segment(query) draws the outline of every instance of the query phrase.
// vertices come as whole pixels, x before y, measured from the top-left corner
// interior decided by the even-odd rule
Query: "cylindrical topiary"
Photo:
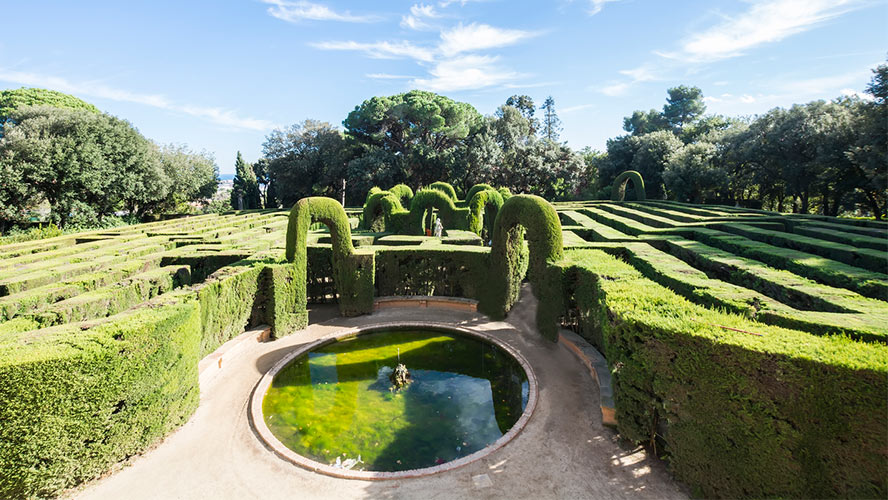
[[[632,170],[622,172],[616,177],[611,192],[611,201],[623,201],[625,197],[625,191],[627,183],[631,181],[633,185],[636,200],[641,201],[645,200],[646,196],[643,178],[639,172]]]

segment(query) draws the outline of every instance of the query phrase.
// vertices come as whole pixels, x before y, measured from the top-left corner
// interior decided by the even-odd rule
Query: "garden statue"
[[[435,223],[434,230],[434,236],[437,237],[441,237],[442,235],[443,230],[443,226],[442,222],[440,218],[437,218]]]
[[[404,387],[410,383],[411,376],[404,364],[399,363],[392,372],[389,376],[391,382],[396,389],[400,389]]]

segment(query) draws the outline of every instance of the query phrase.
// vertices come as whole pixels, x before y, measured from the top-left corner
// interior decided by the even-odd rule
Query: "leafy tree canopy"
[[[96,107],[71,95],[56,91],[38,88],[24,88],[12,89],[0,91],[0,137],[2,137],[4,124],[8,121],[16,110],[28,106],[47,106],[70,109],[79,109],[95,113],[100,112]]]

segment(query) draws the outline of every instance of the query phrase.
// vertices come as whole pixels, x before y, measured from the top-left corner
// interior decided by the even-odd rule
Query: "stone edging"
[[[477,312],[477,300],[456,297],[442,296],[388,296],[384,297],[379,297],[374,300],[374,309],[378,309],[394,307],[431,307],[449,309],[461,310],[473,312]]]
[[[295,349],[286,355],[264,374],[254,389],[249,404],[248,414],[251,425],[258,436],[270,450],[283,459],[306,469],[335,477],[347,479],[376,480],[402,479],[428,476],[452,470],[476,461],[494,452],[515,438],[530,420],[536,406],[538,397],[538,386],[536,377],[529,364],[524,357],[513,348],[487,333],[438,322],[409,321],[380,323],[354,328],[347,328],[330,334]],[[335,341],[365,333],[392,328],[425,328],[455,332],[483,339],[504,350],[516,360],[524,370],[528,378],[528,402],[522,415],[507,433],[488,446],[474,453],[443,464],[425,468],[393,472],[371,471],[357,471],[339,468],[311,460],[296,453],[288,448],[275,437],[265,423],[262,412],[262,401],[275,375],[294,359],[312,350]]]
[[[559,334],[559,342],[578,358],[587,368],[599,386],[600,406],[603,424],[612,427],[617,426],[611,376],[607,361],[601,353],[584,339],[572,331],[562,329]]]

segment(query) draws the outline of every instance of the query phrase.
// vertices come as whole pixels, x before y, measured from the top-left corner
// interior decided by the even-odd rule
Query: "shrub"
[[[468,230],[473,232],[481,236],[484,228],[484,223],[486,219],[488,230],[492,235],[493,223],[498,212],[504,203],[501,195],[496,191],[492,189],[482,189],[474,192],[473,196],[468,200]]]
[[[537,326],[542,334],[551,340],[557,340],[557,320],[561,312],[560,275],[550,269],[550,265],[563,257],[563,251],[561,226],[555,209],[545,199],[531,195],[515,195],[504,203],[496,218],[491,251],[487,287],[479,302],[479,310],[495,319],[503,319],[517,299],[523,273],[520,264],[523,245],[522,228],[526,229],[529,255],[527,274],[536,296],[540,301],[537,313]]]
[[[451,201],[456,202],[458,198],[455,190],[452,185],[446,182],[439,181],[433,183],[428,186],[428,189],[438,190],[444,193]]]
[[[287,231],[285,256],[288,262],[294,263],[297,286],[304,287],[294,295],[302,301],[296,305],[296,311],[306,310],[304,286],[307,278],[307,237],[308,229],[312,222],[322,222],[329,228],[332,242],[332,261],[335,282],[339,296],[339,304],[341,313],[348,316],[366,313],[372,310],[373,284],[373,254],[363,251],[359,253],[355,251],[351,239],[351,233],[346,214],[339,202],[330,198],[318,197],[310,197],[299,200],[294,206],[290,213]]]
[[[148,448],[176,427],[184,423],[197,407],[199,396],[197,364],[200,356],[200,319],[198,303],[193,300],[184,300],[156,308],[145,308],[122,314],[92,328],[74,324],[43,330],[40,335],[18,334],[3,336],[0,343],[0,422],[0,498],[27,498],[52,496],[63,489],[107,471],[114,463]]]
[[[616,201],[623,201],[627,184],[630,180],[633,185],[633,189],[637,200],[642,201],[646,200],[646,196],[643,178],[639,172],[633,170],[629,170],[621,173],[615,178],[611,192],[611,200]]]
[[[710,310],[693,304],[641,276],[633,267],[596,250],[569,251],[562,267],[566,294],[574,298],[583,334],[602,349],[614,373],[616,410],[620,434],[632,440],[650,443],[667,455],[675,475],[704,497],[884,497],[888,491],[888,459],[882,449],[888,440],[886,394],[888,390],[888,366],[883,345],[859,343],[840,336],[818,337],[788,329],[756,323],[741,316]]]
[[[398,198],[403,208],[409,209],[411,204],[412,199],[414,195],[413,190],[408,186],[404,184],[398,184],[389,189],[388,191]]]

